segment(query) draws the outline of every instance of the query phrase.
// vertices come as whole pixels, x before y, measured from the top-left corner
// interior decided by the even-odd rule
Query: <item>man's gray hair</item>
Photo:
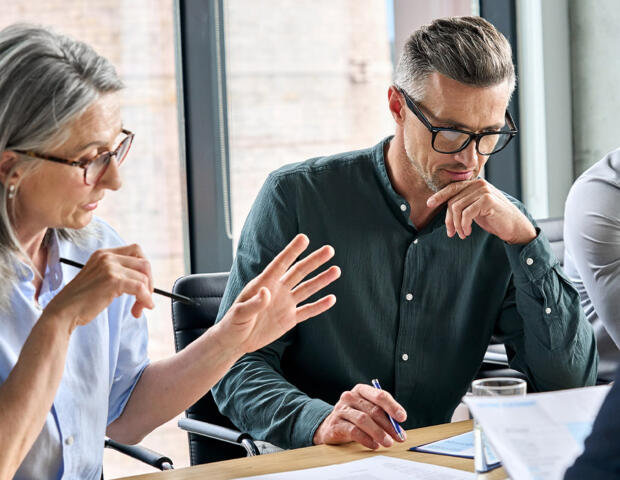
[[[417,30],[410,36],[405,44],[394,75],[394,83],[406,91],[415,101],[422,101],[424,97],[426,81],[431,74],[436,72],[467,85],[479,87],[489,87],[508,80],[511,94],[515,85],[515,74],[510,43],[492,24],[480,17],[452,17],[439,19]]]
[[[15,24],[0,31],[0,153],[9,150],[30,150],[44,152],[59,146],[68,139],[68,125],[79,116],[102,94],[116,92],[124,87],[113,66],[88,45],[39,26],[24,24]],[[13,215],[8,208],[8,186],[0,184],[0,311],[6,311],[10,306],[10,294],[13,284],[17,279],[17,255],[24,256],[23,250],[16,237],[12,222]],[[21,156],[9,174],[10,179],[17,167],[26,173],[19,180],[33,171],[42,160]],[[61,228],[58,232],[61,237],[74,241],[81,241],[86,233]],[[19,184],[15,184],[17,191],[19,197]]]

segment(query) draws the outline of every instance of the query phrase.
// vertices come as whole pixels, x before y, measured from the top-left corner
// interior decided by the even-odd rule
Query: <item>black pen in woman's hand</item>
[[[192,299],[188,297],[181,295],[173,293],[168,292],[154,287],[154,293],[176,300],[185,304],[190,305],[199,306],[199,303]],[[59,261],[68,265],[78,268],[82,268],[85,266],[78,262],[68,259],[64,258],[60,258]]]

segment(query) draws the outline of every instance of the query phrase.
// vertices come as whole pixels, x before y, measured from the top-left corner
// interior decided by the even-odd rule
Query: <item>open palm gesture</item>
[[[312,278],[302,282],[303,279],[334,256],[334,249],[330,246],[324,246],[293,265],[295,261],[308,246],[309,240],[305,235],[299,234],[282,250],[260,275],[247,284],[218,325],[223,331],[222,338],[231,343],[231,347],[238,349],[243,353],[254,351],[274,341],[300,322],[324,312],[336,303],[335,295],[328,295],[316,301],[302,306],[297,306],[340,276],[340,268],[333,266]]]

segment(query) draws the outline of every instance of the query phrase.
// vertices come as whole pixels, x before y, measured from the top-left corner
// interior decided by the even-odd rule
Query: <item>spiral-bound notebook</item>
[[[473,431],[465,433],[434,442],[410,448],[411,451],[416,451],[420,452],[444,455],[473,459],[474,457],[474,440]],[[487,471],[492,470],[502,465],[496,454],[493,452],[491,447],[487,443],[487,457],[489,469]]]

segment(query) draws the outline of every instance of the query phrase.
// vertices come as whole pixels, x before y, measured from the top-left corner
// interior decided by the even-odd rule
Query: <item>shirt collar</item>
[[[46,245],[48,250],[47,255],[47,264],[49,268],[59,263],[59,243],[58,234],[56,229],[49,229],[46,238]]]
[[[51,283],[50,287],[53,289],[57,288],[62,283],[62,271],[59,266],[60,250],[59,246],[60,244],[56,229],[48,229],[44,241],[47,248],[47,260],[46,271],[41,273],[46,277],[50,271],[55,273],[51,278]],[[30,283],[34,278],[34,272],[31,265],[16,258],[15,261],[16,270],[18,277],[21,282],[26,282]]]
[[[416,226],[411,222],[410,218],[411,207],[407,200],[397,193],[393,187],[388,174],[385,159],[385,146],[392,140],[393,136],[388,136],[376,145],[374,153],[375,162],[374,163],[380,180],[385,190],[391,208],[396,216],[402,220],[408,226],[417,230]],[[429,233],[440,227],[444,224],[447,206],[443,206],[426,226],[421,230]]]
[[[46,274],[49,274],[50,290],[55,291],[62,285],[63,275],[62,269],[60,264],[61,244],[58,233],[56,229],[51,229],[48,231],[47,244],[48,251],[47,258],[47,269]]]

